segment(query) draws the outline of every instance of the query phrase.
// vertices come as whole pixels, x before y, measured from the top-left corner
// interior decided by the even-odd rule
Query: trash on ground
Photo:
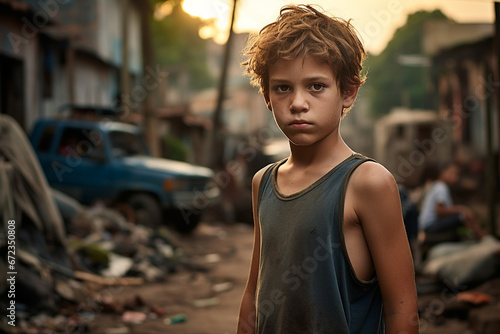
[[[221,256],[218,254],[208,254],[204,256],[204,259],[206,263],[216,263],[221,261]]]
[[[141,323],[147,319],[147,314],[142,312],[129,311],[125,311],[127,312],[124,312],[121,318],[121,319],[123,322],[132,323]]]
[[[465,292],[461,292],[456,296],[456,300],[466,302],[475,305],[483,305],[488,304],[492,302],[492,296],[488,294],[475,291],[463,291]]]
[[[139,322],[151,317],[157,317],[166,314],[162,308],[144,305],[139,307],[137,301],[118,302],[104,293],[115,287],[123,287],[165,280],[180,267],[190,270],[209,271],[180,248],[175,235],[162,227],[154,229],[134,224],[126,219],[127,206],[122,203],[114,204],[113,208],[104,202],[97,202],[91,206],[84,206],[65,194],[50,188],[34,152],[24,132],[14,119],[7,115],[0,115],[0,214],[4,217],[15,217],[16,253],[16,291],[23,291],[16,296],[17,317],[20,329],[25,332],[63,332],[68,328],[75,332],[85,333],[90,330],[87,323],[97,310],[118,313],[126,322]],[[108,332],[126,333],[125,327],[109,328]],[[0,234],[6,235],[7,224],[0,224]],[[8,307],[6,298],[0,300],[0,307]],[[5,257],[0,263],[0,267],[6,268]],[[0,246],[6,245],[0,239]],[[5,285],[0,292],[5,292]]]
[[[500,241],[491,236],[485,236],[480,242],[466,242],[446,243],[438,244],[429,250],[428,257],[422,268],[422,273],[431,276],[435,276],[443,281],[456,286],[463,285],[468,285],[486,281],[489,279],[494,278],[500,265]]]
[[[184,314],[178,314],[176,315],[170,316],[164,319],[164,323],[167,325],[171,325],[173,324],[186,322],[187,318],[188,317]]]
[[[219,303],[219,299],[216,297],[213,297],[209,298],[197,299],[193,301],[193,305],[198,308],[208,307],[217,305]]]
[[[223,292],[231,290],[233,287],[233,283],[231,282],[224,282],[222,283],[218,283],[213,285],[212,287],[212,291],[217,292]]]

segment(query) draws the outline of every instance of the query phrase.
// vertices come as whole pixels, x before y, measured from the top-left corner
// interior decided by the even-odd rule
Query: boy
[[[474,232],[476,237],[480,239],[486,235],[486,232],[480,228],[476,221],[475,217],[471,210],[464,206],[454,205],[452,199],[450,192],[450,186],[454,185],[458,180],[459,174],[459,170],[458,166],[450,162],[436,167],[437,178],[433,178],[435,181],[427,192],[423,202],[421,211],[419,217],[419,227],[426,232],[434,233],[462,226],[468,227]]]
[[[354,102],[359,87],[364,81],[360,74],[365,52],[350,23],[329,17],[310,6],[289,6],[283,7],[277,21],[266,26],[247,48],[248,59],[243,63],[255,84],[259,85],[269,110],[273,112],[276,123],[289,140],[291,152],[289,158],[261,170],[253,178],[254,244],[250,271],[239,314],[238,333],[292,334],[301,333],[418,333],[417,303],[412,258],[403,225],[397,185],[388,171],[381,166],[352,151],[343,141],[339,132],[340,120]]]

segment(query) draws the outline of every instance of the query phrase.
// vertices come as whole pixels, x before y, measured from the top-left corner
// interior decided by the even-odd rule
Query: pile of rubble
[[[419,309],[422,333],[436,333],[445,334],[458,333],[491,334],[500,333],[500,241],[492,235],[488,235],[479,240],[465,240],[439,243],[430,248],[423,263],[417,267],[417,289],[419,293]]]
[[[24,333],[88,332],[87,320],[96,310],[120,313],[126,322],[138,308],[150,314],[161,315],[163,311],[155,306],[147,305],[139,298],[119,303],[113,299],[113,293],[126,286],[162,281],[181,267],[197,270],[206,270],[203,266],[197,264],[179,247],[170,231],[160,228],[155,230],[130,223],[118,212],[98,203],[91,207],[85,207],[69,197],[50,188],[42,172],[37,159],[23,131],[13,119],[5,115],[0,115],[0,247],[3,255],[0,261],[0,270],[9,278],[0,281],[0,293],[8,298],[1,298],[0,307],[9,313],[0,322],[0,331]]]

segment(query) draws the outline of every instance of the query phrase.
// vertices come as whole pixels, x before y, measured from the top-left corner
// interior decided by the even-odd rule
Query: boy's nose
[[[306,98],[304,92],[298,91],[298,90],[293,93],[290,107],[290,111],[293,112],[303,112],[308,110],[309,106]]]

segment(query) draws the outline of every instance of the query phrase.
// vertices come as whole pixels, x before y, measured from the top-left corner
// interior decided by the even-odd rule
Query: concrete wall
[[[23,97],[23,101],[24,111],[17,111],[25,114],[23,115],[18,115],[18,119],[24,119],[24,124],[20,124],[23,128],[28,129],[36,116],[36,112],[40,100],[38,82],[38,61],[39,57],[38,52],[39,46],[38,33],[38,29],[26,20],[28,17],[29,13],[20,13],[14,17],[8,13],[0,13],[0,52],[3,56],[18,60],[22,63],[22,78],[24,89],[22,93]]]
[[[119,83],[118,71],[122,63],[122,17],[121,0],[59,0],[45,1],[25,0],[16,2],[16,6],[4,5],[6,10],[0,14],[0,56],[21,60],[23,69],[23,93],[24,107],[22,112],[23,127],[28,131],[37,118],[55,116],[60,106],[70,102],[70,87],[73,87],[74,103],[96,105],[113,106],[116,102]],[[140,14],[133,1],[129,0],[129,9],[127,17],[129,71],[132,79],[131,88],[135,87],[142,71],[142,52]],[[70,40],[74,56],[72,85],[70,83],[68,50]]]

